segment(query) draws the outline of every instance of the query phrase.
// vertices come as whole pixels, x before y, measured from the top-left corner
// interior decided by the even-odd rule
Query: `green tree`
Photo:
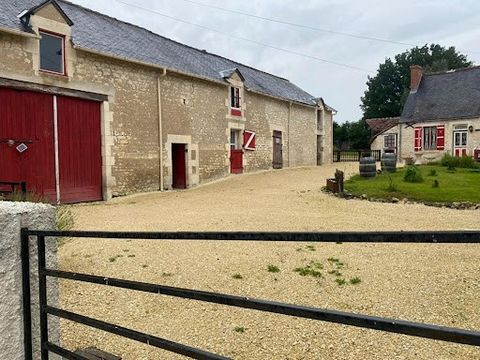
[[[472,62],[468,61],[467,56],[461,54],[453,47],[446,48],[436,44],[427,45],[420,47],[416,47],[395,56],[393,61],[388,57],[384,63],[380,64],[377,73],[374,77],[369,77],[367,83],[367,89],[361,99],[361,107],[363,111],[363,119],[382,117],[392,117],[400,115],[409,92],[410,80],[410,65],[419,65],[423,67],[425,72],[434,72],[467,67],[472,66]]]

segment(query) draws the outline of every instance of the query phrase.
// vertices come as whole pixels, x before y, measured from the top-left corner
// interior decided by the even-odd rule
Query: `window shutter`
[[[256,133],[253,131],[245,130],[244,133],[244,149],[247,150],[255,150],[256,146]]]
[[[444,150],[445,146],[445,126],[443,125],[437,127],[437,150]]]
[[[417,127],[413,130],[415,131],[414,144],[414,150],[417,151],[421,151],[422,149],[422,129],[421,127]]]

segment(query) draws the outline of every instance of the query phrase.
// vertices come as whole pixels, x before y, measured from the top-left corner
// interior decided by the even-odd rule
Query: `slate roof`
[[[237,68],[245,78],[245,85],[247,89],[280,98],[313,106],[315,105],[314,97],[287,80],[214,54],[185,45],[159,35],[140,27],[130,24],[66,1],[58,0],[57,2],[69,18],[73,21],[72,34],[73,41],[76,46],[103,53],[165,67],[216,81],[225,82],[220,72],[233,68]],[[27,32],[17,17],[22,11],[30,9],[41,4],[44,0],[0,0],[0,27]]]
[[[459,70],[423,75],[417,92],[410,93],[404,106],[401,118],[401,122],[406,123],[411,123],[455,119],[480,117],[480,67],[472,67]]]
[[[389,117],[387,118],[375,118],[367,119],[366,121],[372,132],[373,137],[375,137],[387,131],[398,124],[400,120],[400,117]]]

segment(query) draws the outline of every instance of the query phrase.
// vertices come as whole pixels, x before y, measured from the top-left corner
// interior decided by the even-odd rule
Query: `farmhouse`
[[[0,182],[26,182],[27,190],[47,196],[50,200],[65,203],[106,199],[127,193],[189,187],[227,175],[265,169],[330,163],[332,158],[332,118],[335,111],[320,98],[316,98],[285,79],[210,53],[187,46],[135,26],[65,1],[5,0],[0,3]]]
[[[417,65],[412,65],[411,70],[411,80],[410,91],[400,118],[374,119],[367,120],[374,134],[371,145],[372,149],[399,153],[398,160],[410,160],[416,163],[426,163],[439,160],[446,153],[456,156],[476,156],[479,161],[480,145],[480,67],[474,67],[429,74],[424,74],[423,69]]]

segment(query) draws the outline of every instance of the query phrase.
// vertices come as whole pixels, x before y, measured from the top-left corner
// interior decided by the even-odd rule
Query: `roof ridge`
[[[425,73],[424,76],[428,76],[439,75],[449,74],[458,72],[467,71],[478,69],[480,69],[480,65],[475,65],[473,66],[469,66],[461,68],[453,69],[446,70],[433,72],[429,73]]]
[[[292,84],[289,80],[285,78],[268,72],[254,67],[249,65],[244,64],[221,55],[215,54],[202,49],[197,48],[193,46],[186,44],[180,42],[154,32],[153,31],[143,27],[114,17],[100,12],[86,7],[72,2],[67,0],[55,0],[58,2],[63,3],[80,8],[86,11],[88,11],[109,19],[120,22],[129,26],[132,26],[152,34],[153,35],[167,40],[177,44],[181,46],[187,47],[203,54],[207,54],[213,56],[227,60],[234,64],[242,66],[257,71],[261,72],[268,75],[288,82]]]

